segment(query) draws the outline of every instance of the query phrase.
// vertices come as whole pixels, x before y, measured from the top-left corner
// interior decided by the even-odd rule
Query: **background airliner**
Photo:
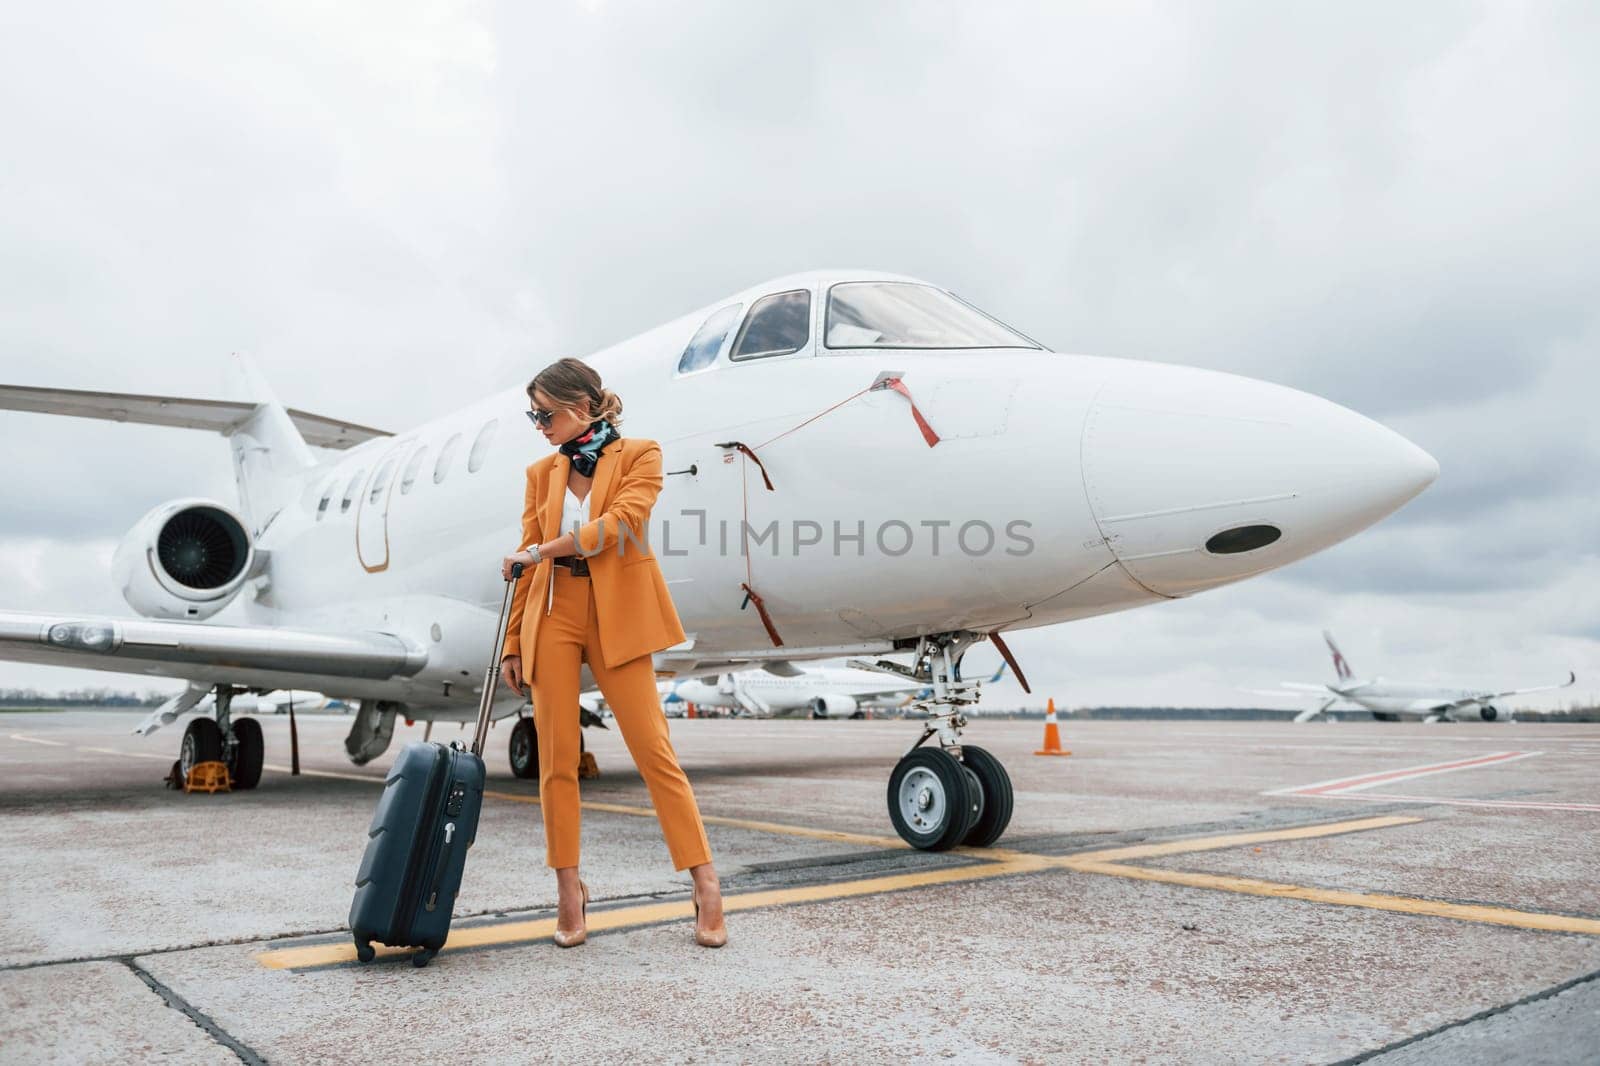
[[[1391,513],[1435,480],[1437,463],[1405,438],[1350,410],[1294,389],[1191,367],[1054,353],[934,284],[883,273],[820,271],[766,281],[587,357],[626,402],[624,432],[662,442],[665,480],[648,532],[689,638],[655,657],[661,677],[709,676],[750,666],[846,656],[930,690],[922,741],[892,769],[889,813],[898,831],[918,848],[992,842],[1010,819],[1009,780],[997,761],[960,738],[979,686],[959,677],[961,655],[1004,631],[1054,624],[1179,598],[1283,566],[1341,541]],[[123,538],[110,575],[139,619],[0,610],[0,658],[181,678],[191,682],[156,718],[170,723],[215,692],[214,716],[193,716],[184,733],[180,759],[225,758],[245,788],[262,772],[262,731],[252,718],[231,713],[234,692],[304,688],[360,704],[345,748],[360,763],[388,747],[396,718],[458,721],[473,717],[502,588],[497,560],[518,545],[526,466],[547,451],[526,421],[523,382],[511,382],[468,407],[396,433],[285,408],[247,361],[240,361],[246,403],[0,385],[0,408],[217,431],[232,447],[238,500],[181,497],[156,504]],[[500,691],[496,716],[526,713],[523,698]],[[205,622],[237,601],[245,624]],[[610,469],[602,455],[593,491],[604,504]],[[536,739],[526,717],[513,729],[512,749]]]
[[[926,686],[913,682],[892,680],[889,674],[849,667],[829,666],[776,672],[764,669],[727,672],[710,679],[692,678],[673,682],[663,701],[669,703],[680,701],[754,717],[771,717],[804,713],[816,719],[835,717],[861,718],[866,709],[898,707],[919,694],[931,694]],[[1004,662],[985,682],[998,683],[1006,668]]]
[[[1405,717],[1418,717],[1428,721],[1453,720],[1463,717],[1485,721],[1511,720],[1511,711],[1501,701],[1515,696],[1556,690],[1575,684],[1575,673],[1570,671],[1568,680],[1559,684],[1500,691],[1449,687],[1419,683],[1387,681],[1380,677],[1362,680],[1355,677],[1347,660],[1335,643],[1331,633],[1324,631],[1323,636],[1331,652],[1337,681],[1324,685],[1284,682],[1282,688],[1324,696],[1321,706],[1297,714],[1294,721],[1308,721],[1328,712],[1342,700],[1382,721],[1398,721]]]

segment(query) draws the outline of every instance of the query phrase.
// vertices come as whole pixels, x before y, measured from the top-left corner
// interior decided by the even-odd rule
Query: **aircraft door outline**
[[[411,439],[399,442],[378,458],[373,467],[373,474],[363,485],[356,503],[356,533],[355,542],[357,558],[364,571],[370,574],[387,570],[390,560],[387,520],[391,500],[396,483],[401,479],[404,460],[408,459],[418,440]],[[381,503],[373,497],[381,493]],[[377,562],[369,562],[368,557],[377,558]]]

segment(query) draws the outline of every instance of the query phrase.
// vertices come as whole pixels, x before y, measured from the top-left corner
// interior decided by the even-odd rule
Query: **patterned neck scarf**
[[[594,468],[603,448],[612,441],[620,438],[620,432],[605,419],[601,418],[593,422],[585,433],[559,446],[559,451],[568,456],[578,473],[587,477],[593,475]]]

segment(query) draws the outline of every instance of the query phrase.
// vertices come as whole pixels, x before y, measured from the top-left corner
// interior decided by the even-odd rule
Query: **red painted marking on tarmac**
[[[1338,795],[1370,788],[1379,784],[1396,782],[1512,761],[1540,754],[1536,752],[1507,751],[1468,759],[1411,767],[1320,782],[1294,788],[1275,790],[1272,794],[1319,796]]]

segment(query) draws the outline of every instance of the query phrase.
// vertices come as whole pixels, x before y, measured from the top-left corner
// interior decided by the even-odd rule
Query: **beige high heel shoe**
[[[582,913],[585,923],[585,927],[570,933],[562,930],[558,927],[553,931],[552,939],[560,947],[567,948],[577,946],[585,942],[587,938],[586,915],[586,910],[589,899],[589,892],[585,883],[580,879],[579,883],[582,894]]]
[[[723,924],[714,930],[700,930],[698,921],[700,909],[697,896],[697,891],[692,891],[692,897],[694,905],[696,924],[694,935],[695,942],[701,946],[712,948],[717,948],[725,945],[728,938],[724,917]]]

